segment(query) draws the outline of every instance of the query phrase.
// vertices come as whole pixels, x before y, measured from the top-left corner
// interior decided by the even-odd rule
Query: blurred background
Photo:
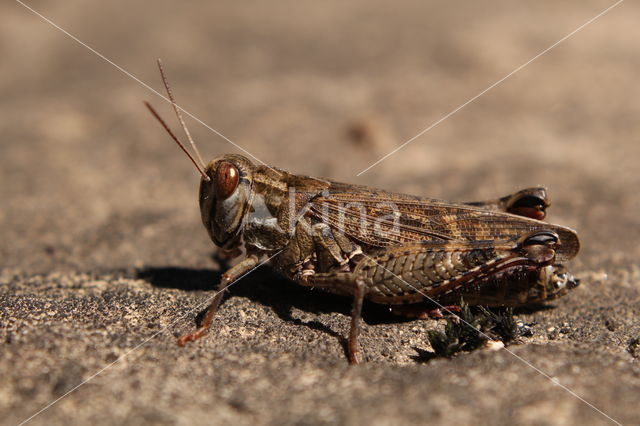
[[[522,357],[544,360],[544,367],[567,378],[569,384],[619,421],[632,421],[630,398],[639,388],[637,361],[628,353],[629,340],[638,334],[639,231],[640,103],[640,5],[626,0],[361,176],[361,171],[608,8],[614,1],[504,1],[198,2],[71,2],[24,2],[146,84],[164,93],[155,60],[162,58],[178,104],[265,163],[298,173],[454,201],[467,201],[502,196],[528,186],[547,185],[552,203],[548,220],[577,229],[583,249],[571,267],[585,284],[553,310],[532,315],[542,332],[566,321],[577,328],[554,345],[522,347]],[[135,324],[146,324],[147,299],[166,307],[158,322],[168,326],[177,299],[185,314],[196,309],[206,293],[157,288],[135,274],[146,268],[173,267],[205,272],[217,268],[210,258],[214,249],[201,225],[197,203],[198,173],[141,104],[150,100],[175,130],[179,128],[168,103],[20,4],[11,0],[0,5],[0,255],[6,344],[0,362],[10,379],[0,394],[0,412],[16,424],[149,335],[118,343],[74,338],[74,333],[105,329],[101,315],[114,318],[113,329],[135,336],[140,331],[123,312],[138,312]],[[411,360],[412,347],[394,333],[423,325],[368,325],[370,342],[391,340],[391,355],[370,354],[370,366],[347,371],[337,337],[295,324],[276,325],[271,346],[259,346],[266,324],[283,322],[266,306],[253,314],[255,347],[247,348],[248,336],[227,335],[232,355],[213,337],[206,342],[219,351],[198,354],[231,372],[224,379],[208,369],[195,379],[191,369],[205,361],[174,351],[170,332],[150,346],[138,367],[126,365],[126,377],[145,378],[144,361],[164,372],[146,385],[100,377],[97,390],[80,392],[47,411],[53,421],[110,423],[125,421],[145,423],[218,422],[386,422],[470,421],[483,413],[485,422],[550,423],[609,420],[512,358],[478,355],[463,367],[444,360],[441,371]],[[206,159],[240,150],[189,117],[187,122]],[[140,296],[136,306],[123,297],[108,309],[97,311],[108,285]],[[247,326],[237,312],[264,305],[252,299],[250,295],[229,300],[229,320]],[[287,350],[301,351],[287,360],[288,374],[270,361],[270,351]],[[470,400],[424,386],[454,380]],[[330,312],[323,322],[342,336],[347,317]],[[262,360],[235,370],[237,359],[252,359],[243,350]],[[20,354],[28,354],[29,363],[15,371]],[[246,395],[257,382],[264,398]],[[185,331],[194,325],[190,316],[180,321]],[[268,409],[293,397],[291,406]],[[28,307],[44,312],[37,322]],[[317,351],[317,338],[332,352]],[[46,336],[51,329],[59,330],[58,339]],[[203,386],[197,397],[188,391]]]

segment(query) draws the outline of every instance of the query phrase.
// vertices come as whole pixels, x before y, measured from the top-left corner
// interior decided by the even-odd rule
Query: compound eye
[[[232,164],[228,162],[222,162],[217,168],[215,176],[215,191],[216,197],[220,200],[225,200],[232,195],[238,185],[239,179],[239,173],[236,167]]]

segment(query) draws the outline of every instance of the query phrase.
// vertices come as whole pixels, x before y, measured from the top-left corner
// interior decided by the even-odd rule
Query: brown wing
[[[548,230],[556,232],[560,238],[561,246],[556,255],[558,260],[565,260],[574,257],[579,249],[579,243],[576,233],[568,228],[507,213],[491,211],[478,207],[384,191],[367,187],[331,182],[329,189],[310,201],[310,215],[317,220],[322,221],[360,243],[373,247],[385,247],[419,241],[445,242],[449,241],[478,242],[515,245],[520,238],[536,230]]]

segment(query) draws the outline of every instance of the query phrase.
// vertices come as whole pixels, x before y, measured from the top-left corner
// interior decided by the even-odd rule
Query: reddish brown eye
[[[230,197],[238,185],[239,179],[239,173],[236,167],[232,164],[228,162],[223,162],[217,167],[215,178],[215,189],[216,197],[220,200],[224,200]]]

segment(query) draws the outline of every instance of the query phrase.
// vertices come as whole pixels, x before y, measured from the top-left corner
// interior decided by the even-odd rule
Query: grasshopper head
[[[210,237],[215,244],[222,247],[234,241],[234,237],[239,234],[243,218],[246,214],[250,204],[254,166],[248,159],[240,155],[230,154],[213,159],[204,170],[208,179],[202,178],[200,186],[199,199],[202,221]]]
[[[158,58],[158,67],[170,102],[185,134],[195,153],[194,157],[151,105],[145,102],[148,109],[192,162],[201,176],[199,201],[202,219],[210,237],[217,246],[224,247],[232,244],[240,233],[242,220],[248,210],[255,167],[248,159],[240,155],[224,155],[213,160],[206,166],[188,129],[182,117],[181,109],[176,103],[166,77],[161,61]]]

